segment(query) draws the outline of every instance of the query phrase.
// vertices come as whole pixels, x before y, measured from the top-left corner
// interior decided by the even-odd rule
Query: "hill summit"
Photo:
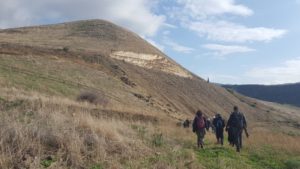
[[[126,29],[120,27],[112,23],[102,20],[87,20],[85,21],[78,21],[67,23],[51,25],[3,30],[0,33],[4,34],[8,32],[7,36],[2,37],[5,42],[15,42],[16,35],[19,39],[17,41],[18,43],[43,47],[59,48],[62,47],[70,49],[74,51],[86,51],[101,55],[109,55],[114,58],[140,66],[151,69],[161,70],[165,72],[172,73],[184,77],[193,77],[190,73],[160,51],[134,33]]]

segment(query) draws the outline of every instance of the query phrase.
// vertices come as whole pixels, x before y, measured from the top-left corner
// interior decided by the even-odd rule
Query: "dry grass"
[[[195,144],[196,136],[192,133],[190,128],[186,129],[176,126],[176,122],[167,117],[162,116],[158,123],[154,124],[145,120],[126,120],[113,117],[110,118],[99,116],[96,119],[91,110],[99,109],[97,105],[86,103],[77,102],[63,97],[47,96],[34,92],[29,92],[14,88],[2,88],[0,98],[0,124],[1,128],[0,133],[0,166],[3,168],[42,168],[46,163],[47,159],[51,158],[49,168],[90,168],[96,166],[101,166],[105,168],[191,168],[205,168],[198,160],[197,151],[195,151]],[[245,148],[249,149],[253,148],[259,150],[262,146],[267,145],[291,155],[300,154],[299,137],[295,136],[290,136],[280,133],[274,133],[268,130],[263,130],[257,127],[252,130],[250,139],[245,140]],[[211,132],[206,135],[206,142],[210,148],[215,145],[215,137]]]
[[[292,136],[276,131],[267,131],[264,129],[258,128],[251,133],[251,137],[249,139],[245,139],[245,144],[249,146],[250,147],[254,147],[269,146],[282,151],[293,154],[300,154],[300,136]]]
[[[60,167],[65,168],[69,167],[74,168],[80,168],[94,165],[98,163],[105,166],[120,166],[126,161],[139,158],[139,154],[146,155],[151,152],[137,137],[135,132],[131,128],[129,122],[116,120],[112,120],[92,117],[89,111],[91,106],[84,103],[79,103],[65,99],[50,97],[36,96],[27,97],[21,92],[17,95],[7,95],[5,100],[1,97],[1,119],[0,124],[1,128],[0,149],[0,164],[1,168],[41,168],[41,162],[50,156],[53,158],[53,168]]]

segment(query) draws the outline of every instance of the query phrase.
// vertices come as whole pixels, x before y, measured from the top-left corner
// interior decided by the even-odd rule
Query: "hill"
[[[292,84],[272,85],[222,85],[226,88],[232,89],[244,95],[254,98],[267,101],[279,103],[292,105],[300,107],[300,83],[296,83]]]
[[[299,156],[299,126],[300,116],[297,109],[269,103],[246,97],[216,85],[208,83],[185,69],[160,51],[132,32],[107,21],[99,20],[89,20],[50,25],[0,30],[0,108],[1,112],[0,163],[1,168],[159,168],[202,168],[221,167],[221,163],[212,164],[216,160],[233,168],[281,168],[290,166],[288,160],[297,161]],[[245,144],[245,153],[243,159],[233,153],[227,145],[224,151],[233,155],[229,158],[220,156],[207,161],[201,159],[202,154],[194,147],[195,137],[190,131],[179,127],[175,124],[187,118],[192,119],[196,110],[201,109],[207,117],[212,117],[217,111],[227,118],[234,105],[238,105],[249,121],[249,130],[252,136]],[[208,133],[207,145],[212,157],[219,153],[213,146],[213,133]],[[242,161],[238,166],[232,164],[237,157]],[[270,148],[275,150],[266,152],[261,150]],[[269,155],[280,151],[270,159]]]

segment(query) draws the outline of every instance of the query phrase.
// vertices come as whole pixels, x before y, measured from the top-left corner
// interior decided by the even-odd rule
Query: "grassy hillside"
[[[0,149],[0,168],[85,168],[89,169],[110,168],[285,168],[299,168],[300,140],[299,124],[300,120],[299,109],[260,101],[246,97],[213,84],[208,83],[190,73],[191,77],[183,77],[163,70],[164,64],[186,74],[186,70],[149,44],[131,32],[105,21],[92,20],[45,26],[0,30],[0,124],[1,128]],[[209,118],[219,111],[226,119],[234,105],[238,105],[245,114],[249,122],[249,129],[251,137],[245,141],[245,146],[241,154],[236,153],[227,144],[223,148],[213,144],[216,142],[212,133],[207,133],[206,150],[198,150],[195,146],[195,136],[190,129],[184,129],[176,124],[187,118],[192,119],[196,110],[201,109]],[[127,51],[158,55],[164,59],[146,61],[140,60],[145,66],[138,65],[127,60],[113,59],[110,54],[114,51]],[[95,97],[93,103],[81,102],[79,98],[83,98],[84,94]]]

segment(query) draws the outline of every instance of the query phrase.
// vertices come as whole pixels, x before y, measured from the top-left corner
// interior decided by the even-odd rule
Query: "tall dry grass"
[[[39,95],[36,93],[31,93],[30,98],[25,92],[21,92],[15,89],[6,92],[2,89],[0,109],[0,124],[1,128],[0,133],[0,168],[41,168],[41,161],[51,158],[52,162],[51,168],[88,168],[98,164],[108,167],[114,168],[120,168],[126,162],[131,160],[140,158],[140,154],[146,155],[152,152],[138,137],[136,133],[131,127],[131,122],[98,117],[98,118],[93,117],[90,112],[92,105],[87,103],[79,103],[66,99],[55,97],[50,97]]]
[[[250,134],[250,135],[249,139],[244,139],[245,141],[245,145],[249,146],[247,147],[259,148],[262,146],[268,146],[273,148],[287,153],[298,154],[300,155],[300,136],[291,136],[278,131],[277,130],[273,131],[269,131],[263,128],[255,128]]]

